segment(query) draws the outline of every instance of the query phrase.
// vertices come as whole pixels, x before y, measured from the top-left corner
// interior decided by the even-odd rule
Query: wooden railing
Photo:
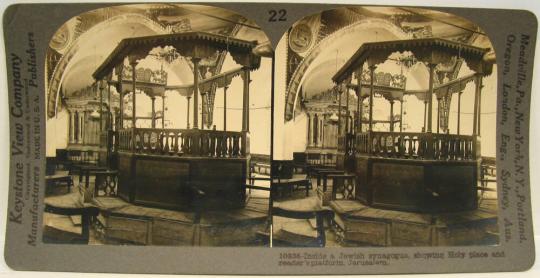
[[[126,129],[118,131],[118,149],[124,151],[131,151],[136,153],[166,155],[190,156],[199,157],[233,158],[244,157],[249,153],[249,139],[246,133],[239,132],[208,130],[188,129],[167,129],[145,128],[137,128],[133,129]]]
[[[356,153],[365,154],[381,157],[390,157],[410,159],[458,160],[475,160],[477,155],[476,144],[476,140],[475,136],[445,134],[393,132],[366,132],[357,134],[354,146]]]

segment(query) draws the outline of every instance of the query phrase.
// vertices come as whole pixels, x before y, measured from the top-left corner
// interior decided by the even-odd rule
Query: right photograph
[[[272,175],[272,247],[434,246],[499,245],[496,151],[497,70],[496,55],[490,40],[479,25],[455,15],[433,10],[403,7],[348,6],[311,15],[295,22],[282,38],[275,51],[274,120]]]

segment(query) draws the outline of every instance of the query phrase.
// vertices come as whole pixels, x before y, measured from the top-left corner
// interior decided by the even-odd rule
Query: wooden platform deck
[[[258,233],[267,229],[269,198],[253,197],[249,198],[245,208],[231,210],[198,212],[190,211],[179,211],[139,206],[128,203],[117,197],[97,197],[86,203],[81,193],[77,191],[66,195],[47,197],[45,202],[61,207],[71,207],[94,206],[100,208],[100,214],[92,230],[90,244],[124,244],[147,245],[188,246],[254,246],[263,244]],[[61,216],[45,213],[44,224],[67,231],[76,233],[80,231],[80,218]]]
[[[132,205],[117,198],[100,197],[95,199],[95,203],[102,211],[100,219],[104,227],[104,240],[110,243],[127,243],[147,245],[173,245],[196,246],[250,246],[260,244],[257,233],[266,229],[268,217],[268,199],[260,198],[250,198],[245,208],[231,210],[198,212],[188,211],[177,211]]]
[[[326,233],[328,247],[345,246],[447,246],[474,245],[492,245],[498,243],[497,209],[497,199],[482,199],[477,210],[460,212],[435,214],[407,212],[374,208],[364,205],[359,200],[335,200],[329,202],[329,206],[336,214],[331,228],[329,224]],[[274,237],[296,244],[306,241],[311,241],[316,237],[316,233],[314,220],[308,221],[274,217]],[[284,200],[274,202],[274,206],[295,210],[310,210],[324,208],[320,198],[317,194],[312,194],[308,197],[304,197],[302,192],[296,192],[293,196]]]
[[[330,207],[336,212],[335,225],[337,236],[345,245],[397,246],[447,246],[470,245],[492,245],[498,243],[497,209],[497,200],[482,200],[477,210],[459,212],[434,214],[407,212],[374,208],[366,206],[355,200],[335,200],[330,202]]]

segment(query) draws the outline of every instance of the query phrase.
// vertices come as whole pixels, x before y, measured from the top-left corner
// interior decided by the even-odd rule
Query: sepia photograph
[[[494,49],[487,34],[474,23],[452,14],[421,8],[350,6],[310,15],[294,23],[276,47],[275,62],[273,177],[273,246],[304,247],[409,246],[434,246],[499,245],[496,151],[497,68]]]
[[[143,2],[92,2],[32,3],[2,3],[6,84],[5,119],[6,146],[5,233],[1,235],[6,270],[25,272],[34,271],[135,274],[284,275],[428,274],[535,271],[534,192],[535,120],[534,82],[540,74],[533,71],[538,29],[537,13],[526,6],[470,5],[433,2],[383,5],[379,3],[240,2],[174,3]]]
[[[269,244],[270,162],[271,134],[271,88],[272,48],[264,32],[250,19],[226,9],[201,5],[173,4],[133,4],[107,7],[82,13],[65,22],[50,41],[46,56],[46,177],[45,210],[43,218],[43,242],[48,243],[199,246],[264,246]]]
[[[92,1],[88,3],[8,0],[0,3],[3,10],[6,99],[5,103],[6,171],[5,233],[0,236],[7,273],[35,271],[124,274],[287,275],[429,274],[500,272],[536,273],[534,220],[535,176],[535,103],[540,103],[533,93],[540,71],[533,71],[538,31],[538,11],[517,2],[512,5],[439,3],[371,3],[247,2],[169,3],[147,2],[120,3]]]

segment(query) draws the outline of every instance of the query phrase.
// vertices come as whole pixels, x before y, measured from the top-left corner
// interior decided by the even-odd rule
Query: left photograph
[[[43,239],[44,243],[135,245],[211,246],[269,246],[270,163],[271,141],[271,100],[272,48],[268,39],[255,22],[232,11],[212,6],[175,4],[137,4],[107,7],[83,13],[65,22],[51,39],[46,56],[46,125],[47,171],[45,179],[45,209],[43,217]]]

